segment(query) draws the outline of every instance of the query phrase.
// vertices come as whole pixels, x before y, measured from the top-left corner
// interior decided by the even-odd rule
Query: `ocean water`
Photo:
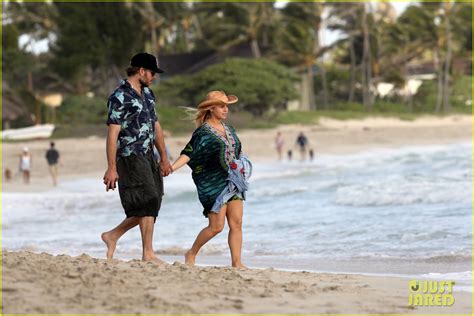
[[[438,279],[447,278],[459,281],[466,286],[471,283],[472,233],[472,144],[454,144],[452,145],[408,147],[396,149],[377,150],[351,155],[316,155],[314,162],[276,162],[255,164],[244,212],[244,237],[243,254],[244,262],[253,267],[271,267],[296,270],[413,276]],[[86,179],[62,183],[60,187],[44,193],[3,193],[3,248],[9,250],[27,250],[57,254],[63,253],[74,255],[85,253],[99,257],[104,257],[104,247],[99,234],[110,229],[124,218],[117,192],[106,192],[100,179]],[[165,179],[165,197],[155,228],[154,247],[167,261],[182,260],[182,254],[192,243],[196,235],[208,222],[203,216],[189,169],[185,168]],[[227,229],[203,248],[199,264],[229,264]],[[141,246],[139,229],[134,229],[125,235],[119,243],[116,256],[125,259],[140,257]]]

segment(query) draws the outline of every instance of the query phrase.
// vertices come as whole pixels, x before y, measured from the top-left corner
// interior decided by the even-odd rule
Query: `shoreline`
[[[454,115],[441,118],[433,117],[420,118],[415,121],[402,121],[397,119],[381,118],[341,121],[330,119],[321,119],[318,124],[308,125],[283,125],[277,128],[261,130],[249,130],[237,131],[243,144],[243,152],[255,163],[279,162],[274,147],[274,138],[278,130],[282,133],[285,141],[284,150],[284,159],[288,150],[293,150],[293,161],[299,161],[299,155],[293,142],[300,131],[305,133],[309,140],[309,148],[314,149],[316,160],[319,155],[341,155],[362,153],[370,150],[389,149],[395,149],[408,146],[443,145],[455,143],[472,143],[472,117],[468,115]],[[4,143],[2,155],[3,171],[8,167],[13,173],[13,179],[8,183],[3,177],[2,192],[37,192],[46,191],[53,188],[48,169],[44,156],[51,140],[37,140],[14,143]],[[61,163],[59,167],[59,182],[76,180],[85,177],[94,177],[100,181],[106,169],[105,139],[95,137],[54,140],[61,155]],[[29,148],[33,156],[33,168],[29,187],[23,184],[17,170],[19,152],[25,146]],[[190,136],[169,136],[165,140],[174,160],[190,138]]]
[[[136,259],[131,261],[95,259],[85,254],[74,257],[63,255],[54,256],[45,253],[15,252],[3,251],[4,284],[3,306],[5,313],[205,313],[211,311],[215,313],[386,313],[457,314],[461,313],[470,314],[472,294],[454,289],[455,304],[449,307],[423,306],[408,306],[409,279],[395,277],[337,273],[323,273],[283,271],[271,268],[242,270],[225,267],[205,266],[190,267],[177,262],[162,268]]]
[[[64,188],[64,185],[68,186],[74,183],[83,180],[97,179],[97,183],[102,183],[103,170],[93,172],[81,173],[68,172],[64,175],[60,175],[59,183],[58,187],[54,187],[51,180],[48,175],[43,175],[39,177],[32,178],[30,184],[25,185],[18,176],[11,181],[7,182],[2,177],[2,193],[42,193],[53,192],[59,188]],[[347,149],[344,151],[339,151],[332,153],[322,153],[318,155],[319,157],[334,156],[348,156],[362,154],[371,154],[384,152],[394,150],[406,149],[416,147],[424,147],[450,145],[460,145],[471,144],[473,140],[467,139],[455,139],[457,140],[444,143],[428,143],[418,144],[383,146],[372,146],[362,150],[353,150]],[[317,156],[314,162],[309,161],[301,162],[297,159],[290,161],[284,159],[280,161],[274,159],[272,160],[266,157],[257,157],[256,159],[252,159],[255,163],[260,164],[272,163],[273,164],[300,164],[303,166],[317,162]],[[178,170],[177,174],[183,173],[183,170]]]

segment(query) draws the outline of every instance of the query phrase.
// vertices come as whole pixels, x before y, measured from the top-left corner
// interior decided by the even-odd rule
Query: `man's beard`
[[[141,79],[139,79],[140,85],[141,83],[141,88],[144,88],[149,86],[149,84]]]

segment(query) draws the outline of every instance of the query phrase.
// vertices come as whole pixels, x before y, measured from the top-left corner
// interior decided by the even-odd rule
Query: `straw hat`
[[[238,100],[237,96],[233,95],[226,95],[224,91],[212,91],[207,94],[206,98],[207,99],[203,101],[196,107],[199,109],[203,109],[211,105],[226,104],[228,104],[227,105],[236,103]]]

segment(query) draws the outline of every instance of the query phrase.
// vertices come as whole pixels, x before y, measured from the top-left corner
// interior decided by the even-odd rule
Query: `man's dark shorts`
[[[126,157],[121,157],[117,163],[117,171],[119,176],[118,185],[121,202],[127,217],[141,216],[152,216],[157,217],[161,206],[163,191],[163,181],[158,163],[154,159],[150,151],[145,155],[133,155]]]

